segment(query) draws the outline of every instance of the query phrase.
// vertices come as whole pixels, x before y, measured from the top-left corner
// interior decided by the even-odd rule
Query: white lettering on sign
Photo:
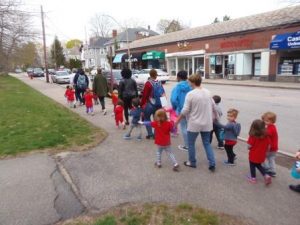
[[[298,37],[288,37],[288,39],[286,39],[290,42],[295,41],[300,41],[300,36]]]

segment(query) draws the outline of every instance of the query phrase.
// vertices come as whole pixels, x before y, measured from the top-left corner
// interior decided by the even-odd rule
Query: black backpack
[[[131,98],[136,97],[135,82],[133,79],[123,79],[123,87],[124,85],[123,93],[123,97],[126,98]]]

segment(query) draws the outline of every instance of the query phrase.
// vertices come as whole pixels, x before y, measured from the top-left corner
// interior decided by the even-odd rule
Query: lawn
[[[14,78],[9,76],[0,76],[0,157],[37,150],[50,149],[48,150],[76,149],[80,149],[80,146],[86,146],[102,138],[106,134],[98,128],[94,127],[74,113],[60,105]]]
[[[91,217],[87,216],[76,219],[72,221],[67,221],[61,224],[66,225],[249,225],[249,223],[227,215],[219,214],[197,207],[187,204],[180,204],[176,206],[172,206],[164,204],[155,204],[133,205],[128,205],[118,207],[107,212],[101,215]]]

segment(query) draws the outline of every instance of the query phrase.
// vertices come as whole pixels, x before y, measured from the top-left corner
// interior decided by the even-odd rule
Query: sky
[[[147,27],[149,24],[152,29],[156,30],[156,25],[160,19],[177,19],[192,27],[204,25],[212,23],[215,17],[221,18],[225,15],[229,15],[232,19],[278,9],[290,5],[287,0],[207,0],[209,1],[199,0],[86,0],[82,1],[68,0],[23,0],[24,9],[33,13],[34,24],[37,30],[41,32],[41,24],[39,12],[40,10],[40,5],[43,5],[43,9],[45,13],[45,17],[47,44],[53,41],[55,34],[60,40],[65,41],[76,38],[84,41],[91,36],[90,27],[90,23],[91,17],[97,13],[109,15],[113,17],[119,24],[123,24],[127,20],[134,19]],[[116,23],[115,28],[120,27]]]

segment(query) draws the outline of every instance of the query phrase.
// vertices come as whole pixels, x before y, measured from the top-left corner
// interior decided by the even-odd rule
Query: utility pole
[[[46,82],[49,83],[48,65],[47,61],[46,46],[45,28],[44,23],[44,14],[42,4],[41,7],[41,15],[42,25],[43,37],[43,41],[44,57],[45,64],[46,78]]]

